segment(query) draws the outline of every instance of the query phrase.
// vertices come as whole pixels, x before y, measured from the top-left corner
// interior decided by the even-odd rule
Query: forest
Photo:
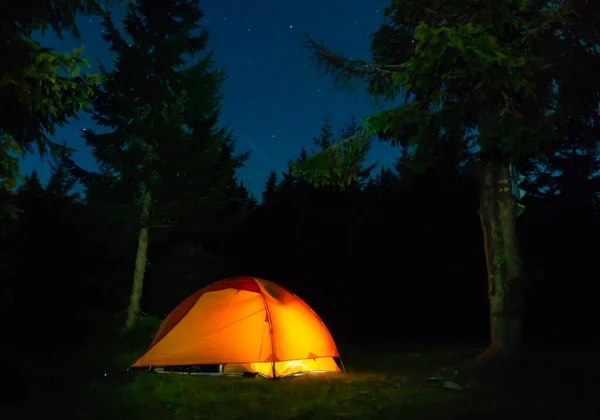
[[[250,155],[237,153],[235,128],[220,125],[222,71],[215,68],[200,1],[129,1],[124,37],[101,1],[83,0],[49,4],[39,1],[13,8],[0,18],[0,309],[3,324],[0,354],[14,388],[2,398],[18,407],[5,418],[21,418],[27,410],[56,410],[65,418],[122,418],[270,418],[258,402],[239,414],[213,402],[222,394],[176,396],[174,379],[165,379],[175,394],[168,398],[156,391],[148,400],[135,396],[156,385],[123,385],[126,367],[145,351],[162,320],[187,296],[220,279],[245,275],[274,281],[299,296],[318,314],[335,339],[342,358],[379,346],[394,354],[428,348],[476,348],[477,360],[510,357],[527,348],[563,354],[597,347],[596,259],[600,253],[600,105],[599,4],[581,0],[391,1],[380,29],[371,36],[371,57],[352,61],[307,36],[304,48],[343,90],[350,80],[360,80],[371,95],[394,103],[389,109],[364,118],[349,114],[345,125],[335,128],[326,117],[310,148],[290,157],[287,173],[271,172],[259,197],[253,196],[236,175]],[[76,32],[75,17],[94,14],[104,18],[104,40],[116,54],[115,66],[94,75],[80,71],[87,64],[80,50],[68,55],[45,49],[31,37],[35,31]],[[393,418],[403,411],[403,395],[376,394],[381,386],[367,381],[365,386],[380,401],[375,408],[353,387],[355,403],[300,405],[296,414],[279,407],[269,415],[275,418]],[[94,173],[78,166],[75,151],[53,139],[52,133],[79,113],[89,113],[98,127],[81,133],[101,169]],[[256,398],[268,406],[269,383],[252,389],[218,382],[230,405]],[[39,152],[51,166],[51,180],[43,183],[36,172],[22,176],[18,167],[23,156]],[[368,160],[370,145],[378,141],[392,143],[398,156],[393,167],[380,167]],[[104,391],[74,398],[73,407],[45,389],[61,389],[62,395],[75,395],[90,381],[101,381]],[[449,411],[437,413],[409,411],[416,418],[480,418],[477,414],[449,416],[451,400],[435,404]],[[115,366],[118,386],[132,386],[126,391],[109,391],[101,373]],[[506,418],[532,413],[501,401],[505,416],[487,413],[488,418]],[[308,389],[275,390],[280,399],[312,398]],[[98,395],[105,395],[115,411],[102,411]]]

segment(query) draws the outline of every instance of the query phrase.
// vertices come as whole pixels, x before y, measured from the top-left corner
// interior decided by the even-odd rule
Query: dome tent
[[[252,277],[235,277],[216,282],[191,295],[182,302],[164,319],[146,353],[133,364],[130,368],[150,368],[160,371],[170,371],[200,374],[258,375],[270,378],[277,378],[306,373],[344,371],[337,348],[329,331],[321,320],[304,301],[284,288],[272,282]]]

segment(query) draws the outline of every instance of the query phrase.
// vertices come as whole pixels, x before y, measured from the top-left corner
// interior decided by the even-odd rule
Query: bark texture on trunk
[[[489,348],[479,356],[478,361],[496,357],[509,357],[515,355],[520,349],[523,337],[523,304],[522,287],[523,275],[516,226],[516,202],[511,190],[511,178],[508,164],[488,162],[481,166],[479,171],[480,191],[480,217],[483,233],[488,282],[488,295],[490,307],[490,327],[491,339]]]
[[[133,281],[125,328],[129,330],[134,327],[136,318],[140,310],[140,305],[143,289],[143,285],[147,260],[147,255],[149,231],[148,223],[152,201],[151,191],[147,190],[144,193],[142,203],[142,210],[140,220],[141,224],[138,239],[138,244],[133,277]]]

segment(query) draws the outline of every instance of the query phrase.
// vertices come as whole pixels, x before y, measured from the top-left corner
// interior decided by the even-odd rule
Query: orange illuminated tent
[[[237,277],[219,281],[204,288],[190,296],[177,306],[163,321],[147,352],[130,367],[135,368],[151,368],[161,372],[170,371],[203,374],[216,374],[252,376],[258,375],[275,378],[305,373],[324,372],[340,372],[344,370],[338,351],[330,333],[322,321],[304,301],[284,288],[272,282],[252,277]]]

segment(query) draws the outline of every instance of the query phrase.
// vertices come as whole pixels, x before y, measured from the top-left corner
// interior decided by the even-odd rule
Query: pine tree
[[[356,117],[356,115],[352,115],[348,122],[343,125],[340,130],[340,138],[345,139],[354,138],[359,137],[364,134],[364,127],[360,123]],[[367,183],[371,176],[372,171],[378,166],[378,162],[374,162],[374,163],[365,167],[363,163],[358,167],[356,177],[356,185],[364,185]]]
[[[363,130],[363,126],[360,123],[356,117],[356,115],[352,115],[348,122],[343,125],[340,130],[340,138],[347,138],[355,136],[359,134]]]
[[[56,157],[50,165],[51,169],[50,178],[46,187],[47,193],[63,196],[66,196],[70,194],[78,181],[74,173],[76,165],[72,159],[72,153],[66,145],[66,142],[63,142],[62,148]],[[77,198],[78,194],[74,194],[72,198]]]
[[[600,79],[596,77],[597,69],[600,64],[600,55],[597,48],[598,42],[597,36],[590,36],[599,30],[600,7],[594,2],[578,2],[576,12],[580,17],[569,30],[561,30],[561,36],[554,39],[545,47],[546,53],[554,57],[555,63],[554,70],[555,89],[557,96],[556,113],[565,117],[557,121],[555,130],[558,135],[559,147],[546,150],[546,154],[527,165],[523,165],[524,169],[533,172],[523,188],[537,196],[552,197],[558,194],[557,200],[572,208],[575,214],[591,213],[598,200],[600,162],[598,161],[600,148],[599,139],[597,133],[600,126],[600,112],[598,106],[600,99]],[[569,60],[565,60],[564,51],[568,51]]]
[[[262,195],[262,201],[263,205],[270,204],[277,192],[278,182],[277,174],[273,169],[269,175],[265,184],[265,189]]]
[[[537,160],[526,166],[529,174],[527,181],[521,184],[522,188],[534,197],[546,199],[552,199],[555,204],[569,210],[569,214],[590,217],[597,211],[597,206],[600,202],[599,192],[600,188],[600,156],[596,138],[588,138],[590,144],[586,148],[575,139],[566,139],[565,146],[555,153],[543,159]],[[582,137],[578,136],[581,142]]]
[[[341,140],[334,142],[335,136],[327,119],[326,118],[320,135],[312,141],[321,148],[310,156],[303,147],[300,158],[291,164],[293,177],[300,178],[316,186],[323,185],[338,185],[344,188],[349,187],[362,186],[368,181],[371,171],[377,166],[377,162],[365,168],[366,159],[371,147],[370,135],[357,127],[355,118],[343,127],[341,131],[343,135]]]
[[[287,172],[281,172],[282,179],[279,185],[280,191],[286,191],[292,188],[296,183],[297,178],[293,175],[294,169],[293,170],[294,164],[293,159],[289,159],[287,163]]]
[[[221,97],[218,90],[223,80],[223,73],[213,69],[211,55],[207,51],[207,31],[199,25],[204,15],[197,0],[177,0],[168,2],[141,0],[128,5],[124,28],[130,41],[117,31],[111,18],[106,18],[104,38],[117,55],[114,70],[101,69],[104,83],[97,91],[91,112],[96,123],[109,131],[103,134],[87,131],[84,135],[100,166],[103,175],[88,174],[85,178],[91,192],[102,193],[122,214],[137,214],[139,230],[137,252],[126,327],[131,329],[139,311],[147,259],[149,231],[151,227],[166,227],[189,222],[190,217],[201,221],[221,210],[237,186],[234,179],[235,169],[242,165],[247,155],[232,157],[232,133],[226,128],[219,128],[218,119]]]
[[[377,113],[366,119],[367,132],[396,145],[411,147],[412,167],[423,170],[435,165],[448,149],[440,150],[443,145],[477,154],[480,192],[480,221],[484,235],[490,308],[491,343],[480,359],[514,355],[519,350],[523,336],[523,273],[516,228],[516,200],[509,187],[512,177],[511,164],[537,156],[540,152],[553,153],[563,140],[553,128],[561,125],[571,112],[584,116],[586,111],[574,109],[572,100],[566,100],[567,107],[555,107],[561,98],[555,83],[560,85],[563,75],[572,71],[584,80],[591,77],[581,67],[597,68],[598,54],[591,34],[598,32],[598,25],[588,21],[583,34],[578,23],[581,9],[596,7],[590,2],[541,2],[493,0],[474,7],[470,3],[458,2],[397,0],[385,9],[386,22],[372,38],[373,62],[346,59],[309,39],[307,45],[314,53],[317,60],[342,84],[355,77],[369,83],[368,92],[391,101],[403,95],[405,103]],[[356,166],[343,159],[337,159],[333,146],[300,165],[298,173],[320,184],[333,183],[342,187],[357,176]],[[345,142],[359,149],[370,140],[357,136]],[[333,167],[344,176],[335,179],[325,176]],[[588,86],[595,96],[600,92],[598,84]]]
[[[34,169],[31,174],[24,177],[24,183],[20,186],[19,190],[19,194],[23,194],[38,198],[44,195],[45,189],[39,177],[38,171]]]
[[[300,161],[305,161],[307,160],[309,155],[308,154],[307,150],[304,148],[302,148],[300,154],[299,158],[297,159]]]
[[[313,137],[313,144],[319,149],[316,151],[321,151],[326,149],[334,143],[335,139],[335,134],[333,130],[333,127],[330,122],[329,118],[325,117],[323,123],[321,127],[319,137]]]

